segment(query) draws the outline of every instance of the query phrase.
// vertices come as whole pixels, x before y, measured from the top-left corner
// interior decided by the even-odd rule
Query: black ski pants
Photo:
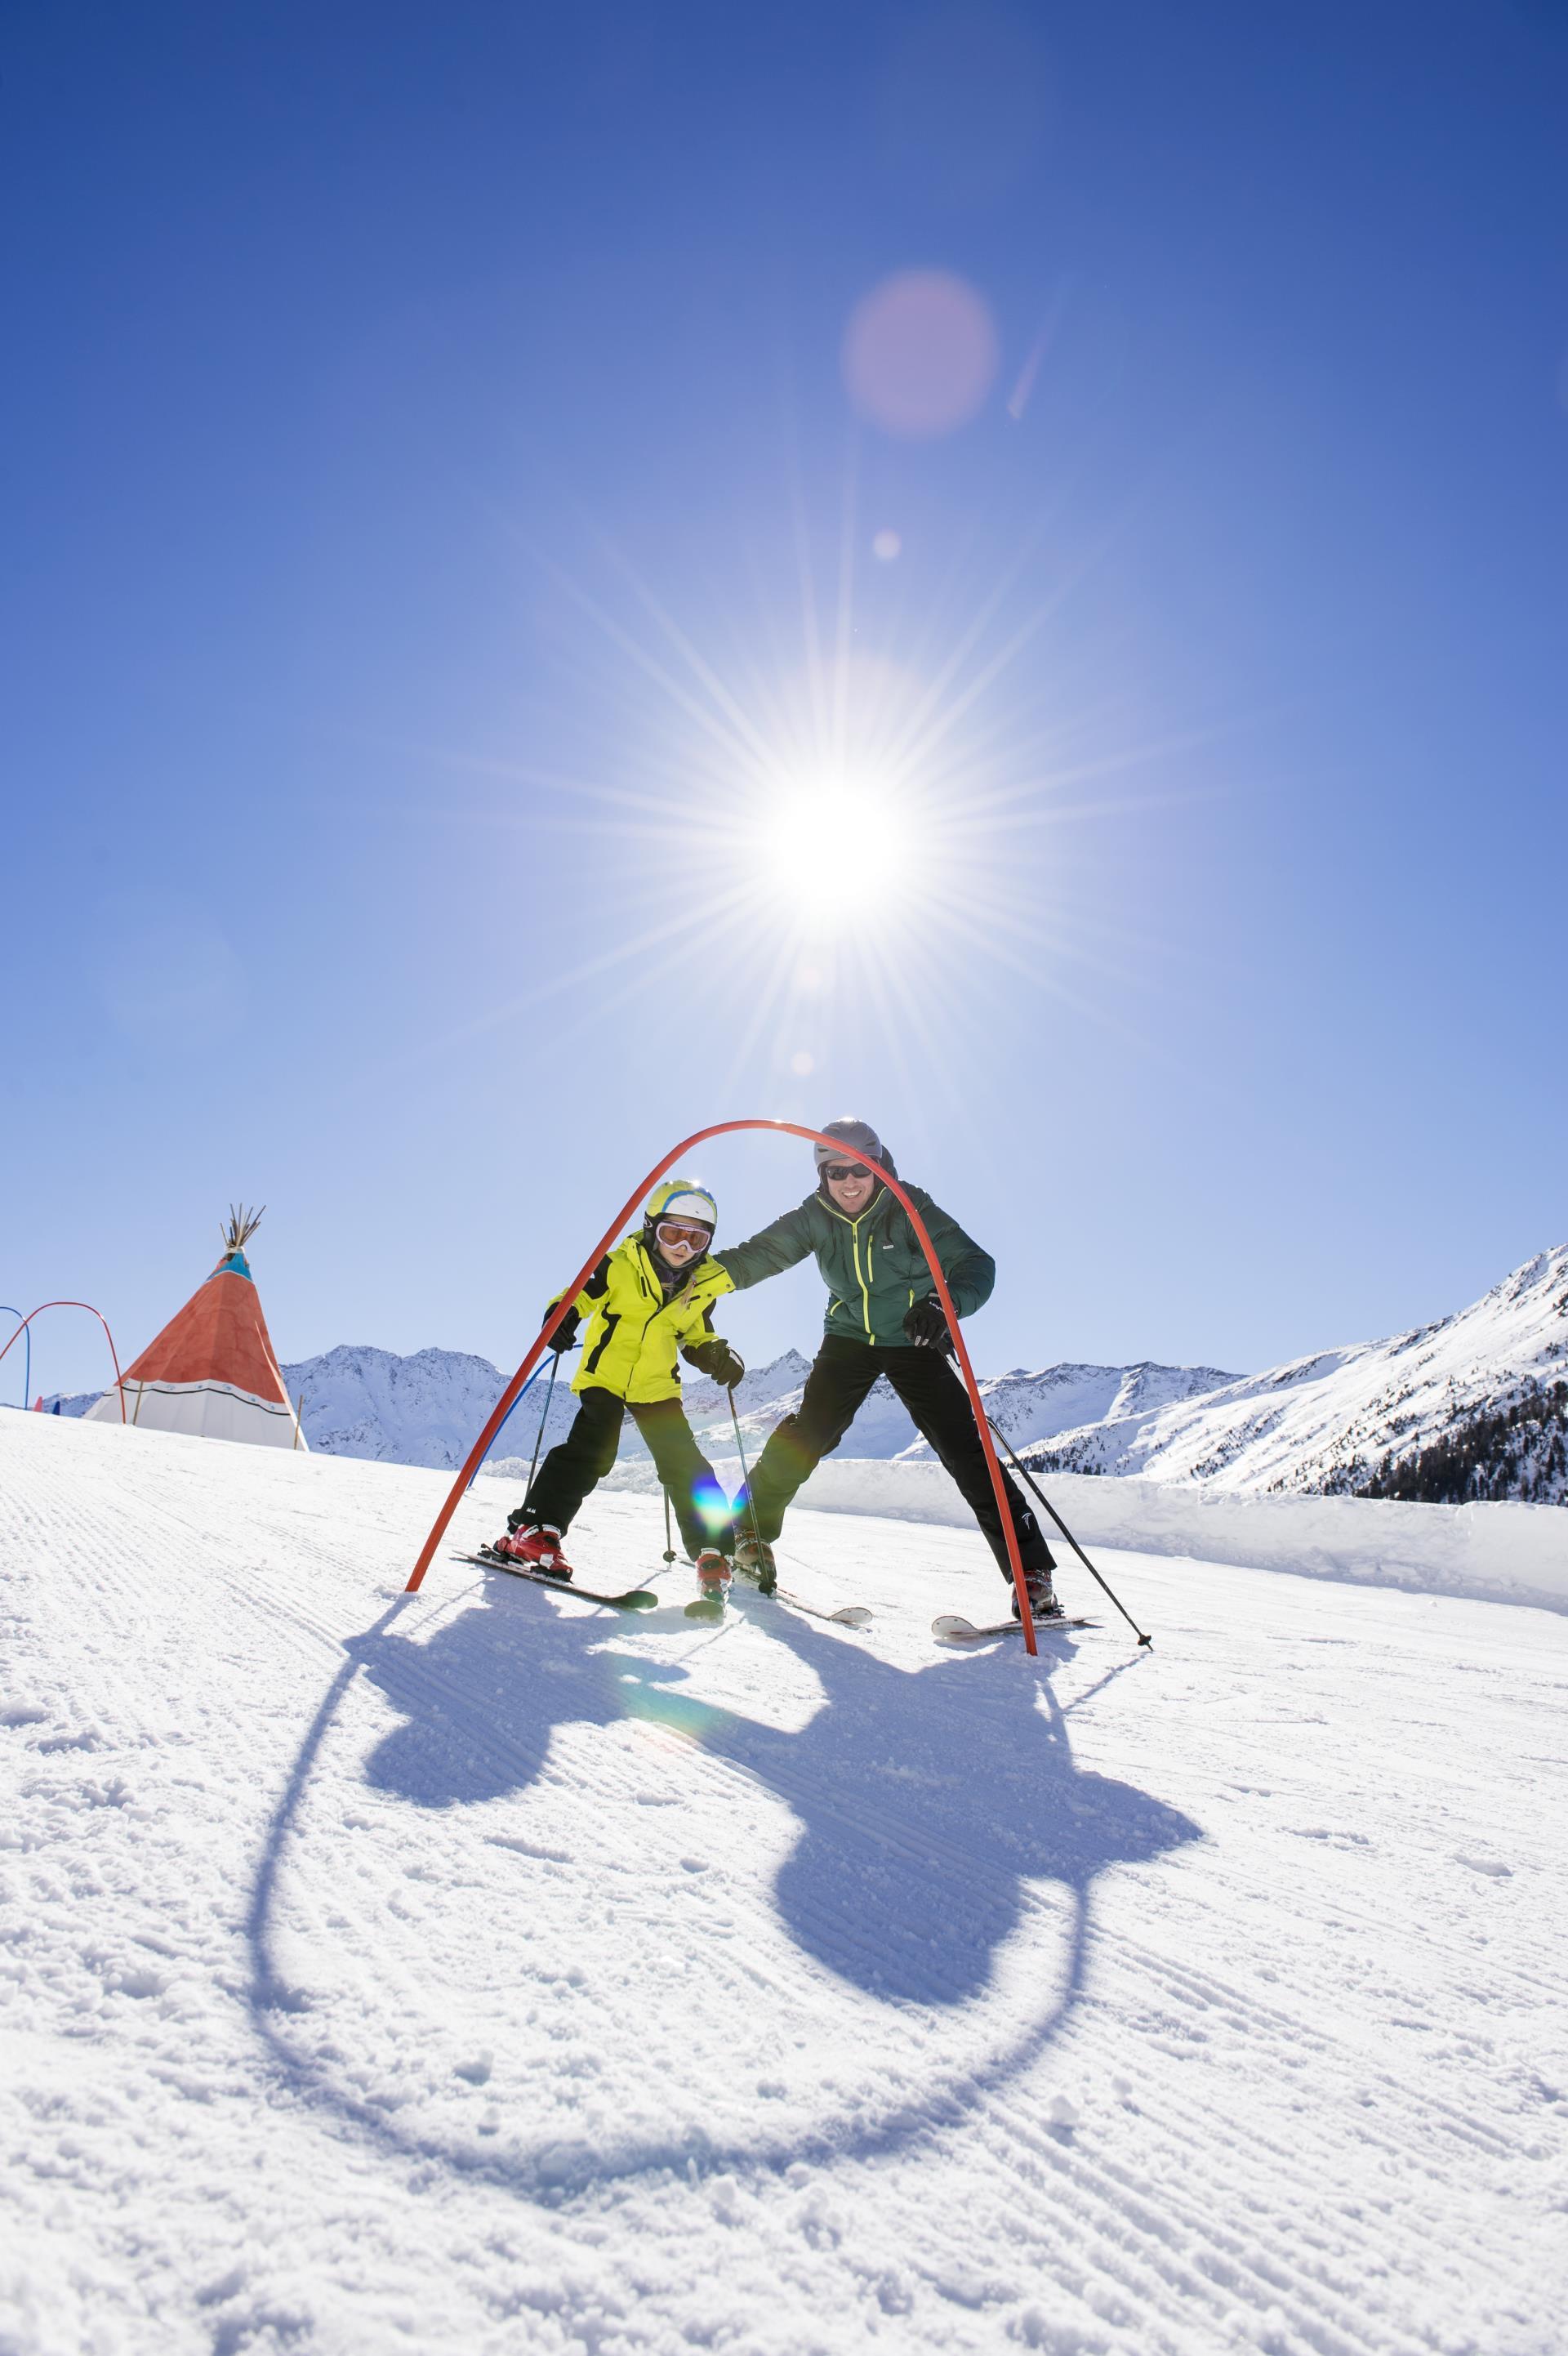
[[[970,1507],[1006,1578],[1011,1577],[1003,1528],[968,1393],[946,1355],[933,1347],[875,1346],[832,1333],[825,1339],[805,1383],[800,1408],[772,1432],[734,1508],[736,1526],[743,1536],[748,1526],[747,1505],[754,1505],[760,1536],[770,1543],[779,1536],[785,1508],[821,1459],[837,1449],[879,1376],[884,1376]],[[1003,1471],[1003,1481],[1024,1569],[1053,1569],[1053,1558],[1033,1514],[1009,1474]]]
[[[578,1412],[567,1437],[547,1454],[522,1505],[507,1516],[512,1529],[539,1521],[566,1531],[584,1500],[616,1461],[624,1413],[630,1411],[648,1448],[662,1483],[670,1498],[688,1553],[692,1559],[705,1547],[715,1547],[727,1555],[734,1549],[727,1494],[690,1430],[678,1398],[650,1404],[629,1404],[607,1389],[593,1386],[580,1392]]]

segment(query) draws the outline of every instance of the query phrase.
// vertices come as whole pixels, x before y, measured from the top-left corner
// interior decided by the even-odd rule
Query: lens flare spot
[[[843,368],[849,396],[858,409],[890,434],[907,439],[931,439],[953,431],[977,412],[994,381],[999,360],[997,337],[988,307],[975,288],[948,272],[918,271],[897,273],[874,288],[854,310],[844,339]]]

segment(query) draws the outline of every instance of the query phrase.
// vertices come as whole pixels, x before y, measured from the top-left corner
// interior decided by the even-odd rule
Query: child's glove
[[[561,1355],[575,1347],[581,1319],[581,1313],[574,1303],[567,1312],[565,1316],[548,1344],[550,1351]],[[546,1310],[541,1323],[547,1323],[556,1304],[552,1302]]]
[[[744,1362],[727,1342],[720,1336],[688,1349],[684,1353],[689,1363],[715,1382],[731,1390],[742,1380],[745,1371]]]
[[[909,1306],[902,1320],[902,1330],[910,1344],[936,1347],[944,1352],[951,1352],[953,1344],[950,1330],[942,1305],[933,1292]]]

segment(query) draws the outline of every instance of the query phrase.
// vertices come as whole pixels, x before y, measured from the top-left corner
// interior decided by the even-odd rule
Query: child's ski
[[[932,1633],[945,1643],[960,1644],[1021,1633],[1021,1622],[1015,1618],[987,1625],[976,1625],[961,1615],[947,1614],[937,1617],[932,1623]],[[1054,1630],[1090,1627],[1100,1623],[1088,1618],[1062,1615],[1037,1616],[1035,1622],[1037,1633],[1048,1633]]]
[[[736,1577],[764,1600],[773,1601],[787,1609],[835,1624],[856,1628],[869,1624],[873,1615],[868,1607],[847,1606],[832,1612],[805,1602],[792,1591],[778,1588],[764,1592],[748,1574],[738,1573]],[[723,1616],[724,1598],[702,1596],[685,1606],[685,1615],[695,1619],[718,1620]]]
[[[850,1605],[830,1612],[805,1601],[792,1590],[776,1585],[771,1591],[772,1599],[805,1614],[837,1624],[857,1627],[868,1625],[874,1615],[868,1607]],[[764,1593],[754,1575],[742,1570],[737,1570],[736,1576],[760,1595]]]
[[[631,1610],[655,1609],[661,1599],[648,1590],[636,1589],[613,1593],[587,1589],[574,1580],[566,1580],[497,1554],[484,1546],[477,1552],[458,1558],[481,1567],[496,1569],[513,1575],[596,1603]]]

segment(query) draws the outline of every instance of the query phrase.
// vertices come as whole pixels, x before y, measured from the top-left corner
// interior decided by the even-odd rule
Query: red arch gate
[[[927,1262],[935,1291],[947,1318],[1000,1515],[1028,1652],[1036,1654],[1037,1644],[1024,1574],[1000,1466],[957,1315],[925,1226],[901,1183],[884,1169],[844,1146],[843,1141],[795,1123],[774,1119],[745,1119],[711,1125],[682,1140],[657,1162],[629,1197],[561,1297],[496,1406],[453,1483],[411,1572],[404,1592],[417,1591],[457,1505],[497,1431],[578,1292],[653,1186],[685,1154],[711,1137],[743,1130],[762,1130],[788,1135],[830,1148],[837,1158],[871,1166],[905,1211]]]

